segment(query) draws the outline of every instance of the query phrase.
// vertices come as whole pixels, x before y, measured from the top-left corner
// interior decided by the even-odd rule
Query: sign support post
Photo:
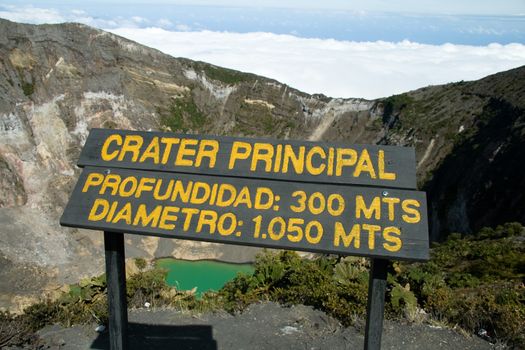
[[[388,260],[384,259],[371,259],[371,268],[369,282],[367,308],[367,316],[365,332],[365,350],[379,350],[381,347],[381,339],[383,326],[384,312],[387,271]]]
[[[105,262],[106,268],[107,289],[109,313],[109,338],[111,350],[121,350],[127,348],[127,328],[128,322],[126,292],[125,266],[124,234],[120,232],[114,232],[104,231]]]

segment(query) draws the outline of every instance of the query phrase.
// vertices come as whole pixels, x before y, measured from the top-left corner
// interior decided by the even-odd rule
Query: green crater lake
[[[197,286],[197,296],[207,291],[216,291],[223,287],[226,283],[231,280],[240,272],[248,274],[253,273],[254,269],[251,264],[237,264],[214,261],[206,260],[195,261],[179,260],[171,258],[165,258],[156,260],[157,266],[168,271],[166,281],[168,285],[175,287],[179,290],[190,290]]]

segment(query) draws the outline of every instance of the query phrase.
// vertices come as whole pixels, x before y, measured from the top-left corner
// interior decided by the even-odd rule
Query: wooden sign
[[[173,238],[337,254],[417,260],[428,260],[428,238],[426,198],[423,192],[394,189],[292,182],[131,170],[125,169],[87,167],[82,174],[61,219],[61,225],[111,231],[124,232]]]
[[[135,131],[92,129],[77,164],[84,168],[60,221],[62,225],[82,228],[104,230],[104,239],[108,288],[110,349],[122,349],[127,347],[127,318],[123,232],[145,235],[243,245],[372,257],[365,334],[365,349],[380,349],[388,259],[425,260],[429,258],[426,193],[416,191],[415,154],[413,148],[371,145],[349,145],[292,141],[284,141]]]
[[[80,156],[78,166],[93,166],[201,174],[322,183],[348,184],[412,189],[416,189],[415,154],[413,148],[389,146],[365,145],[345,145],[334,143],[271,140],[150,132],[98,129],[92,129]]]

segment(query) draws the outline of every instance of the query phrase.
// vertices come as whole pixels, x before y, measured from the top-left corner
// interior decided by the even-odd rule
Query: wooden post
[[[383,325],[386,283],[387,275],[387,270],[388,260],[384,259],[371,259],[371,268],[369,282],[367,314],[367,318],[365,332],[365,350],[379,350],[381,347],[381,340]]]
[[[120,232],[112,232],[104,231],[105,260],[106,266],[107,289],[109,312],[109,338],[111,350],[122,350],[127,348],[127,328],[128,322],[126,292],[125,266],[124,234]]]

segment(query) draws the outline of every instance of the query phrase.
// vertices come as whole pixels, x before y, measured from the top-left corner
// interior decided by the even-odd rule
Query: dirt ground
[[[356,322],[358,326],[345,328],[336,320],[319,311],[306,306],[284,307],[270,302],[252,305],[241,314],[213,313],[196,315],[163,309],[151,310],[147,309],[133,310],[129,311],[129,349],[136,349],[244,349],[248,350],[261,349],[331,349],[362,349],[364,342],[363,320]],[[427,350],[460,349],[468,350],[503,349],[503,345],[494,345],[476,336],[467,336],[450,329],[426,324],[414,325],[407,325],[397,322],[385,321],[382,339],[382,349],[423,349]],[[57,325],[45,327],[40,333],[42,349],[108,349],[108,332],[99,333],[95,331],[97,324],[65,328]]]

